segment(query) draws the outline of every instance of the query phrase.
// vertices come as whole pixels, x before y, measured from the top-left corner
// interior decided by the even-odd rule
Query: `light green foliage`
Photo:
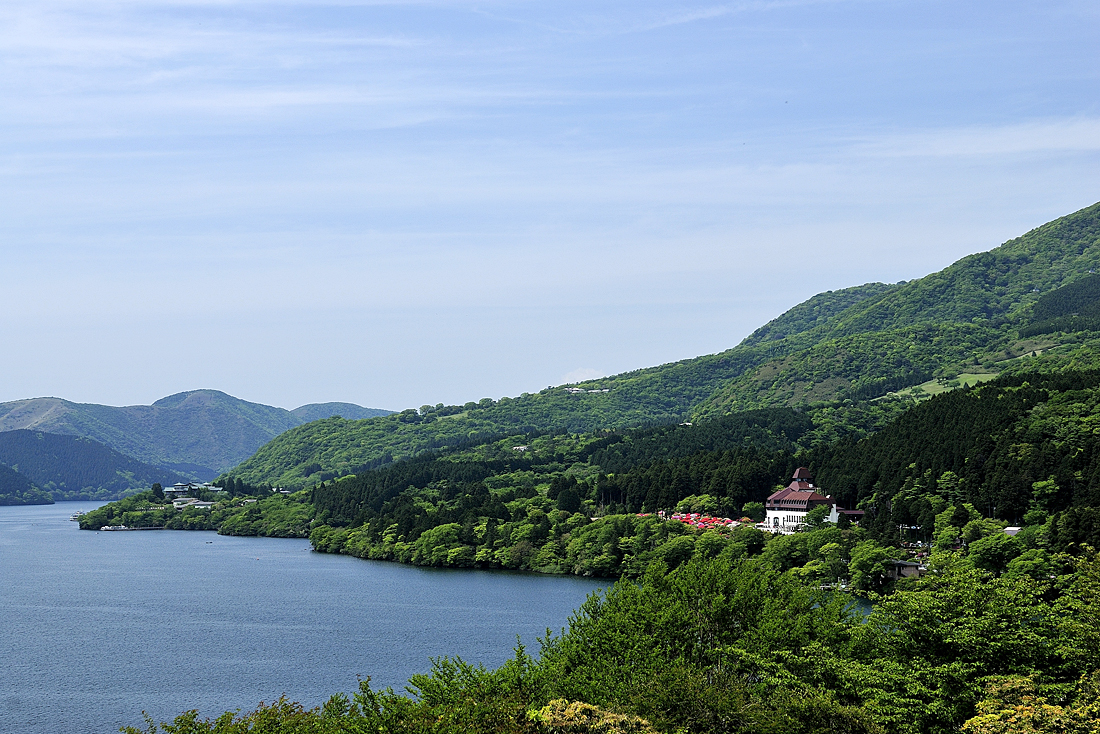
[[[862,386],[860,380],[867,376],[898,376],[913,374],[911,384],[923,382],[933,370],[964,362],[973,352],[1007,338],[1002,331],[984,323],[928,323],[894,329],[833,336],[823,329],[815,341],[800,335],[788,346],[792,352],[745,372],[727,383],[692,412],[695,419],[717,414],[775,405],[804,405],[841,399]],[[896,388],[905,387],[902,378]]]
[[[528,711],[528,719],[542,728],[562,734],[655,734],[655,730],[643,719],[639,717],[612,713],[582,702],[570,702],[564,699],[554,699],[541,709]]]
[[[986,682],[984,690],[985,697],[977,706],[977,715],[964,723],[962,730],[965,734],[1094,734],[1100,730],[1100,671],[1092,675],[1083,677],[1077,685],[1072,702],[1067,705],[1060,705],[1057,698],[1051,699],[1050,693],[1058,693],[1036,680],[1037,676],[999,676]]]
[[[810,563],[814,564],[813,573],[809,578],[816,580],[831,582],[845,578],[849,575],[848,566],[848,556],[850,552],[843,543],[833,542],[821,546],[816,553],[816,558]]]
[[[726,530],[700,530],[676,521],[663,521],[654,516],[612,515],[591,520],[583,514],[554,509],[542,495],[510,501],[509,520],[480,516],[467,527],[459,523],[440,524],[422,532],[412,543],[388,530],[379,543],[371,541],[368,526],[347,530],[323,525],[314,527],[310,537],[315,550],[383,560],[396,560],[417,565],[494,567],[604,577],[639,577],[650,562],[658,560],[673,569],[693,558],[738,557],[759,553],[764,546],[764,535],[750,526]]]
[[[744,504],[741,510],[744,516],[748,517],[755,522],[760,522],[764,520],[766,515],[766,509],[764,503],[760,502],[749,502]]]
[[[224,535],[275,537],[308,537],[313,511],[307,497],[301,494],[288,496],[275,493],[255,499],[251,497],[219,497],[211,509],[188,508],[177,510],[169,503],[157,499],[153,491],[149,490],[106,505],[86,514],[80,518],[80,528],[94,530],[107,525],[125,525],[129,527],[162,527],[174,530],[215,530]]]
[[[935,531],[935,547],[941,550],[949,548],[963,541],[963,529],[971,523],[975,523],[977,530],[975,538],[980,537],[984,528],[982,515],[969,504],[957,503],[947,507],[941,512],[935,515],[934,525]]]
[[[693,412],[698,416],[762,405],[809,403],[837,398],[874,378],[882,380],[938,370],[954,374],[966,372],[978,353],[997,368],[1020,355],[1003,352],[1015,342],[1015,330],[1025,322],[1028,308],[1037,300],[1036,290],[1043,293],[1086,276],[1089,270],[1100,266],[1100,208],[1096,205],[1038,228],[989,252],[966,257],[940,272],[881,291],[819,321],[807,330],[796,330],[769,344],[773,357],[730,381]],[[910,384],[925,382],[925,376]]]
[[[665,731],[701,717],[712,730],[723,731],[756,718],[730,703],[749,698],[736,677],[719,676],[721,691],[711,692],[716,705],[710,710],[696,710],[701,680],[708,670],[718,670],[730,644],[756,651],[797,649],[817,641],[831,641],[845,615],[843,600],[816,594],[789,577],[775,575],[763,565],[744,563],[734,566],[722,560],[711,562],[692,562],[667,576],[659,567],[650,568],[641,585],[619,584],[604,598],[592,597],[574,618],[566,635],[548,641],[541,660],[549,695],[606,706],[631,699],[633,690],[644,689],[675,706],[671,709],[647,705],[637,712]]]
[[[1059,488],[1053,476],[1045,480],[1037,481],[1032,483],[1033,504],[1035,508],[1042,512],[1050,510],[1059,492]]]
[[[849,562],[852,551],[866,535],[860,530],[843,530],[829,525],[820,529],[787,535],[774,536],[768,540],[761,555],[761,561],[778,572],[790,571],[808,583],[832,583],[849,578]]]
[[[851,558],[849,566],[850,577],[853,588],[863,591],[872,591],[881,589],[886,583],[887,565],[893,560],[897,559],[899,555],[895,549],[886,548],[871,540],[866,540],[857,543],[850,553]]]
[[[720,504],[718,498],[708,494],[701,495],[690,495],[676,504],[675,509],[676,513],[693,513],[708,514],[712,515],[719,512]]]
[[[1024,546],[1020,541],[1001,532],[995,532],[971,542],[968,548],[968,558],[975,568],[999,574],[1005,571],[1011,562],[1024,552]]]
[[[803,523],[806,529],[811,530],[820,528],[828,521],[826,520],[832,511],[832,507],[827,505],[823,505],[814,508],[807,512],[803,519]]]
[[[949,470],[942,473],[940,477],[936,480],[936,490],[940,498],[945,502],[958,503],[960,500],[960,488],[962,484],[962,480],[952,471]]]
[[[1041,582],[1048,580],[1055,576],[1059,568],[1059,562],[1047,551],[1040,548],[1032,548],[1023,551],[1008,562],[1005,571],[1005,577],[1009,579],[1027,577],[1036,581]]]
[[[961,530],[961,536],[964,542],[968,544],[972,544],[983,538],[997,534],[1003,534],[1003,529],[1007,523],[994,521],[983,518],[970,520]]]
[[[899,287],[901,284],[868,283],[863,285],[819,294],[795,306],[780,316],[761,327],[745,338],[742,345],[753,346],[769,342],[781,341],[791,336],[808,333],[817,327],[829,324],[831,320],[855,306],[881,296]]]

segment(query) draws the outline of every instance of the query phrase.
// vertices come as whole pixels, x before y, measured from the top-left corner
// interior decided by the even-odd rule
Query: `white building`
[[[863,515],[862,511],[842,510],[829,495],[822,495],[812,482],[812,477],[807,467],[799,467],[795,472],[789,486],[770,495],[765,502],[766,518],[763,524],[768,531],[786,534],[793,532],[801,526],[807,513],[820,506],[828,506],[831,510],[825,520],[836,524],[840,515],[844,514],[857,521]]]

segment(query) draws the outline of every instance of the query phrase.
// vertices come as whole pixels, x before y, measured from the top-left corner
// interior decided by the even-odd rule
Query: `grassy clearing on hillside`
[[[886,397],[902,397],[920,400],[926,399],[945,392],[965,387],[970,387],[996,378],[999,373],[962,373],[952,379],[938,378],[931,380],[895,393],[889,393]]]

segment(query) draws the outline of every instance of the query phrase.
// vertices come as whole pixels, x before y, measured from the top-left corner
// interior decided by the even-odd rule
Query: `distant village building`
[[[795,472],[789,485],[769,496],[765,504],[766,516],[764,524],[767,530],[785,534],[793,532],[803,525],[805,517],[811,510],[823,506],[829,507],[830,511],[825,520],[836,524],[841,514],[847,515],[852,520],[857,521],[865,514],[861,511],[847,510],[840,508],[830,495],[822,495],[814,485],[809,469],[805,467],[799,467]]]
[[[166,498],[178,498],[193,492],[199,491],[216,492],[221,491],[219,488],[208,482],[201,483],[190,482],[186,483],[177,483],[163,490]]]
[[[915,561],[897,560],[887,562],[886,567],[885,578],[895,581],[901,578],[917,578],[921,576],[925,569],[921,564]]]

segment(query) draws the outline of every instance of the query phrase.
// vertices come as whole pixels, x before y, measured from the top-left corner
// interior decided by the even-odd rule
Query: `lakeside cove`
[[[193,708],[210,717],[230,708],[246,709],[284,694],[310,705],[320,704],[336,691],[355,691],[357,676],[370,676],[374,686],[401,688],[411,675],[430,667],[430,657],[450,654],[495,668],[510,657],[518,635],[530,646],[549,628],[560,629],[588,595],[606,584],[584,579],[416,568],[311,553],[305,539],[267,539],[219,536],[213,533],[82,533],[67,519],[75,507],[92,511],[99,503],[66,503],[55,505],[0,508],[0,545],[8,588],[0,602],[6,623],[0,633],[7,675],[0,682],[0,731],[45,734],[61,731],[103,734],[141,723],[143,709],[161,721]],[[135,641],[151,625],[171,630],[150,646]],[[164,567],[165,559],[186,558],[187,564]]]

